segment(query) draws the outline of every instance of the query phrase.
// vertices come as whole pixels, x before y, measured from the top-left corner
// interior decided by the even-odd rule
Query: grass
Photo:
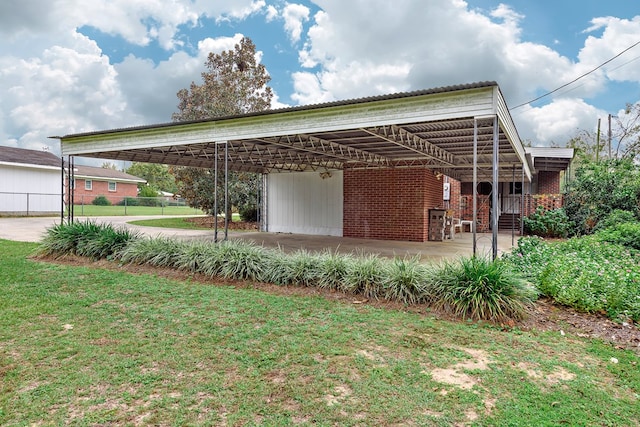
[[[89,217],[98,216],[134,216],[157,215],[200,215],[204,214],[201,210],[185,206],[167,206],[163,207],[135,206],[119,206],[115,205],[109,206],[87,205],[76,205],[74,208],[74,214],[76,217],[85,216]]]
[[[174,217],[172,218],[162,218],[143,220],[139,220],[129,221],[130,224],[145,226],[166,228],[187,229],[202,229],[211,230],[211,227],[203,227],[199,226],[195,223],[188,221],[188,218]],[[233,221],[240,221],[240,216],[235,212],[232,216]]]
[[[143,220],[138,220],[128,221],[129,224],[152,227],[166,228],[185,229],[193,229],[191,230],[205,229],[210,230],[210,227],[203,227],[199,226],[195,223],[187,221],[188,218],[178,217],[174,217],[170,218],[163,218]]]
[[[335,302],[321,297],[273,295],[257,289],[169,280],[161,277],[104,270],[98,266],[80,267],[50,264],[27,259],[37,245],[0,240],[0,425],[29,425],[419,425],[448,426],[457,424],[506,426],[573,425],[637,426],[640,418],[640,372],[637,355],[605,344],[555,332],[504,331],[488,324],[439,321],[427,315]]]

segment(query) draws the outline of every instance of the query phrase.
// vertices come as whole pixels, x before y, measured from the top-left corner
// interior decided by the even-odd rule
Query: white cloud
[[[601,37],[590,36],[586,39],[584,48],[579,53],[580,62],[587,68],[594,68],[638,42],[640,31],[640,15],[631,20],[608,17],[596,18],[591,21],[593,25],[584,32],[589,33],[599,30],[603,30]],[[640,54],[640,44],[609,63],[603,68],[607,78],[616,81],[627,81],[640,82],[640,69],[635,62]]]
[[[231,49],[243,36],[209,33],[211,37],[190,40],[190,53],[183,51],[187,38],[184,29],[201,26],[203,18],[234,23],[259,14],[268,22],[283,19],[282,37],[273,44],[280,45],[285,35],[298,50],[299,69],[285,70],[293,86],[293,94],[285,94],[280,85],[281,97],[305,104],[488,80],[497,81],[511,106],[525,102],[576,78],[638,41],[640,16],[630,19],[607,17],[594,18],[584,33],[585,42],[574,60],[562,55],[552,47],[523,40],[522,24],[528,19],[515,8],[501,5],[489,12],[471,9],[464,0],[311,0],[319,10],[312,15],[308,0],[291,3],[281,0],[91,0],[6,0],[0,2],[0,144],[36,147],[46,143],[49,135],[168,121],[177,104],[176,92],[193,81],[199,83],[207,53]],[[598,94],[605,94],[611,82],[640,82],[639,46],[594,73],[543,101],[549,105],[517,109],[513,114],[521,136],[538,144],[561,143],[579,128],[591,129],[604,112],[590,104]],[[140,46],[158,43],[168,56],[160,62],[129,55],[120,63],[112,64],[95,42],[77,32],[85,25]],[[284,107],[275,95],[272,106]]]
[[[291,98],[302,103],[312,103],[329,99],[342,99],[386,92],[390,90],[411,90],[490,80],[500,85],[509,105],[520,104],[569,82],[635,42],[640,31],[640,16],[630,21],[614,18],[596,18],[590,31],[604,30],[601,37],[589,36],[576,62],[560,54],[551,47],[522,40],[521,22],[527,17],[503,3],[487,14],[469,8],[465,1],[434,0],[427,2],[420,0],[402,0],[397,2],[355,0],[348,2],[337,0],[315,0],[322,10],[314,15],[313,24],[306,34],[305,43],[298,56],[301,67],[314,68],[313,72],[293,74],[296,92]],[[526,114],[520,113],[518,122],[522,137],[546,143],[557,142],[569,133],[573,136],[575,127],[590,125],[601,111],[584,101],[604,92],[610,79],[639,79],[640,67],[628,66],[615,69],[613,64],[604,71],[596,72],[555,94],[556,100],[544,107],[533,108]],[[635,56],[629,54],[627,61]]]
[[[8,94],[3,100],[2,111],[10,120],[5,120],[0,131],[0,136],[10,140],[15,140],[19,146],[38,147],[48,143],[47,136],[98,129],[122,122],[121,118],[126,109],[126,104],[116,80],[117,73],[94,42],[77,33],[72,33],[66,37],[66,46],[55,45],[43,52],[41,56],[17,60],[6,56],[0,58],[0,92]]]
[[[287,4],[284,9],[282,14],[285,21],[285,29],[290,38],[293,42],[299,42],[303,28],[303,23],[309,20],[310,9],[305,6],[298,4]]]
[[[580,130],[592,130],[596,128],[598,117],[606,117],[607,113],[593,106],[578,98],[562,98],[554,100],[549,104],[539,107],[524,106],[522,111],[517,110],[512,114],[518,126],[521,137],[528,134],[534,145],[549,146],[552,142],[562,146],[571,138],[577,135]]]

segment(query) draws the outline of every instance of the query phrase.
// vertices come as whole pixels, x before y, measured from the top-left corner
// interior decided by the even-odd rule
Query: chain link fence
[[[74,199],[74,216],[120,216],[124,215],[131,216],[154,215],[198,215],[205,214],[199,209],[189,207],[184,198],[164,197],[128,197],[108,195],[99,195],[95,196],[77,195]],[[62,209],[67,215],[67,203],[63,204],[61,194],[43,193],[0,192],[0,215],[11,216],[35,216],[60,215]]]

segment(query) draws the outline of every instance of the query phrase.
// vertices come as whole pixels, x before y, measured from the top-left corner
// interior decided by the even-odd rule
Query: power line
[[[554,93],[570,85],[592,73],[601,68],[605,65],[609,63],[631,49],[640,44],[640,40],[629,47],[625,49],[613,57],[606,61],[601,64],[595,68],[583,74],[571,81],[563,85],[532,100],[525,102],[514,107],[510,110],[513,110],[534,102]]]

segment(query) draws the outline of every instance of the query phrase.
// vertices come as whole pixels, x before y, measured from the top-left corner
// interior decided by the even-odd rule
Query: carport
[[[268,232],[275,211],[269,208],[269,178],[284,173],[313,173],[323,180],[335,173],[347,174],[350,180],[358,177],[357,171],[372,171],[429,170],[435,177],[446,176],[464,182],[473,182],[474,201],[473,212],[476,219],[476,190],[480,181],[491,182],[496,189],[499,182],[512,182],[517,171],[522,180],[531,180],[531,174],[523,147],[499,87],[494,81],[469,84],[341,101],[197,121],[172,123],[72,134],[60,137],[63,157],[68,155],[68,163],[72,165],[74,156],[92,157],[111,160],[155,163],[261,173],[265,183],[264,210],[267,214],[262,228]],[[493,255],[497,254],[497,216],[492,215]],[[498,195],[495,190],[492,195],[495,207]],[[475,254],[475,221],[472,228]],[[360,188],[366,188],[367,182],[362,182]],[[310,208],[308,215],[317,215]],[[347,188],[347,177],[342,185]]]

